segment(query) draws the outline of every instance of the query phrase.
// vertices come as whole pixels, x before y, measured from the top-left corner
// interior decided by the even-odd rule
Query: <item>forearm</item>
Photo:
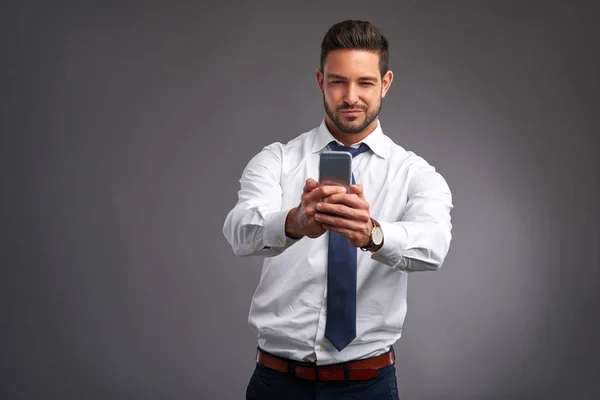
[[[424,169],[416,173],[409,188],[407,204],[402,213],[402,217],[397,221],[379,221],[384,234],[383,248],[372,254],[372,258],[396,269],[408,272],[417,271],[435,271],[441,267],[449,250],[452,226],[450,212],[453,207],[451,192],[446,182],[441,175],[430,169]]]
[[[289,210],[267,210],[258,207],[254,208],[244,209],[236,207],[227,216],[223,229],[223,233],[232,247],[233,251],[236,256],[260,256],[269,257],[278,255],[297,242],[297,239],[291,238],[286,236],[285,227],[286,220]]]
[[[285,236],[285,222],[289,209],[282,209],[281,197],[282,192],[279,180],[281,157],[279,145],[274,144],[266,147],[258,154],[251,159],[244,170],[241,177],[237,203],[227,215],[222,230],[224,235],[230,244],[235,255],[240,256],[275,256],[296,242]]]
[[[379,221],[384,233],[384,242],[382,248],[372,254],[372,258],[395,269],[407,272],[424,271],[436,271],[441,267],[448,252],[451,239],[451,228],[449,222],[415,222],[407,221],[393,222]]]

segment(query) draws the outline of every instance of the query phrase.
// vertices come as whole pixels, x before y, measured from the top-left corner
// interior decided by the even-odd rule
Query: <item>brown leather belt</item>
[[[347,379],[353,381],[359,381],[373,379],[379,375],[379,369],[394,364],[395,358],[393,349],[382,355],[362,360],[353,361],[346,363],[321,366],[317,366],[313,364],[298,362],[273,356],[258,348],[256,362],[269,368],[304,379],[323,381],[342,381],[346,380],[346,375],[345,371],[347,370]]]

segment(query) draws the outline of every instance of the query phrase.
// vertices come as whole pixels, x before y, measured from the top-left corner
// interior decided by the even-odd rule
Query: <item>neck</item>
[[[363,140],[376,129],[378,122],[377,118],[362,131],[357,133],[345,133],[339,130],[330,118],[327,116],[325,119],[325,123],[328,129],[334,138],[340,142],[345,146],[350,146]]]

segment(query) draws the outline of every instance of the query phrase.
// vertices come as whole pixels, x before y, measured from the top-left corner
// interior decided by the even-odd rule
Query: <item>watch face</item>
[[[375,245],[378,246],[382,243],[383,239],[383,234],[382,230],[379,226],[375,226],[372,232],[372,240]]]

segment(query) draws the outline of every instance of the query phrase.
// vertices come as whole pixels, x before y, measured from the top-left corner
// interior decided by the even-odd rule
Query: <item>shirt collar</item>
[[[379,120],[377,120],[377,126],[374,131],[369,134],[369,135],[356,145],[358,145],[362,142],[368,145],[375,154],[383,158],[388,158],[388,149],[385,140],[385,136],[382,130],[381,124]],[[317,129],[311,150],[313,153],[321,151],[324,148],[332,141],[336,140],[331,134],[327,127],[324,118]]]

